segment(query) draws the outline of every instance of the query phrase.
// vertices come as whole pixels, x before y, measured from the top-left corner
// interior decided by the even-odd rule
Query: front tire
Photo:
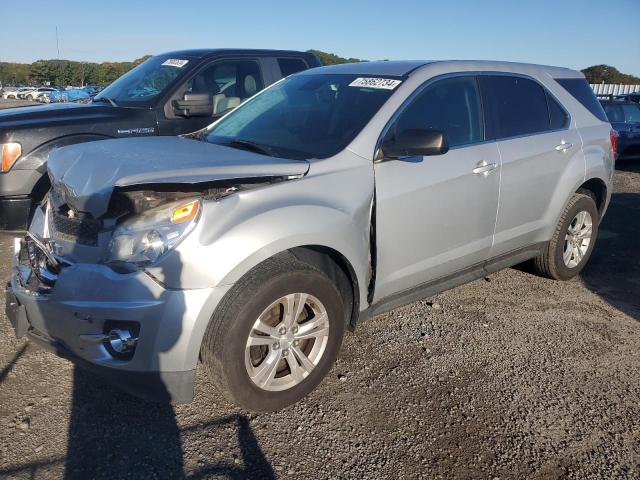
[[[551,239],[540,256],[534,259],[533,265],[535,270],[539,275],[558,280],[568,280],[578,275],[587,263],[592,252],[597,238],[599,218],[598,210],[592,196],[576,193],[570,199],[562,214]]]
[[[210,376],[227,398],[237,405],[252,411],[274,411],[285,407],[303,398],[319,384],[330,369],[340,349],[345,325],[345,308],[343,299],[333,282],[322,272],[287,253],[267,260],[245,275],[227,294],[216,310],[207,328],[201,350],[202,360]]]

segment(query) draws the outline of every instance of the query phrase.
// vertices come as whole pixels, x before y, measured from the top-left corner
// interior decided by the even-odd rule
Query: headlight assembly
[[[182,200],[168,203],[135,216],[125,221],[115,229],[110,245],[108,262],[122,261],[137,264],[141,266],[154,263],[163,255],[178,245],[194,228],[198,220],[202,202],[198,199],[186,201]]]

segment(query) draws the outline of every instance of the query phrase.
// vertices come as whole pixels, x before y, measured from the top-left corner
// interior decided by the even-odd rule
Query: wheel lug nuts
[[[294,346],[296,346],[296,348],[299,344],[299,340],[294,340],[293,345]]]
[[[280,348],[280,344],[278,343],[274,343],[272,346],[272,347],[274,350],[278,350]]]
[[[279,328],[279,334],[283,335],[286,334],[287,329],[284,326]]]
[[[287,350],[286,348],[284,351],[283,349],[282,355],[284,356],[288,356],[289,352],[288,348]]]
[[[299,329],[297,325],[295,325],[292,327],[292,331],[294,334],[298,332]]]

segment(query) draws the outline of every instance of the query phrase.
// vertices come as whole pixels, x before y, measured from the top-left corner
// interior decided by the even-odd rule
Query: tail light
[[[612,153],[614,160],[617,158],[618,151],[617,144],[617,140],[618,136],[615,130],[611,129],[610,134],[611,147]]]

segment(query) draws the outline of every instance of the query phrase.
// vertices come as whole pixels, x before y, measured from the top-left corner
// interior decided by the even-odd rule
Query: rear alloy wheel
[[[207,328],[201,349],[202,360],[211,378],[232,402],[247,409],[257,411],[271,411],[280,409],[301,399],[315,388],[329,371],[339,351],[346,321],[344,301],[337,288],[326,274],[288,254],[283,254],[265,261],[244,276],[227,294],[217,308]]]
[[[568,280],[579,274],[586,264],[592,252],[597,236],[599,214],[593,198],[589,195],[578,193],[572,196],[564,210],[552,237],[541,255],[534,259],[534,268],[539,275],[558,280]]]

